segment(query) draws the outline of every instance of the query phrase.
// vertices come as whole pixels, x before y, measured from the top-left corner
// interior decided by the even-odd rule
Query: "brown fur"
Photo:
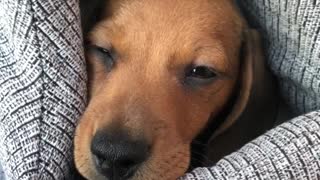
[[[90,34],[90,40],[93,44],[107,48],[111,46],[117,51],[117,65],[111,72],[107,72],[101,60],[91,54],[87,54],[91,80],[90,87],[90,102],[77,128],[75,142],[75,159],[77,168],[82,175],[89,179],[104,179],[95,169],[91,159],[90,145],[92,138],[97,131],[106,127],[116,124],[129,130],[131,136],[144,136],[152,146],[151,156],[136,173],[133,179],[174,179],[180,176],[187,170],[190,160],[190,144],[207,123],[210,116],[215,117],[225,106],[235,89],[240,71],[240,49],[246,25],[230,0],[127,0],[114,5],[102,21],[96,25]],[[212,67],[219,73],[217,79],[209,85],[194,89],[184,87],[179,81],[186,67],[191,63],[202,64]]]

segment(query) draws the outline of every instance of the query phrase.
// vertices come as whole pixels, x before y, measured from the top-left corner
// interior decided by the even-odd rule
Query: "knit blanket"
[[[85,63],[83,53],[78,3],[76,0],[63,1],[59,0],[21,0],[17,1],[7,0],[0,0],[0,138],[0,160],[6,179],[10,180],[27,179],[70,179],[74,171],[72,148],[73,136],[76,123],[85,107],[86,101],[86,84]]]
[[[72,179],[74,170],[72,150],[72,142],[74,130],[80,115],[84,111],[86,103],[86,75],[81,34],[79,8],[77,0],[62,1],[58,0],[21,0],[17,1],[7,0],[0,0],[0,148],[0,163],[4,171],[0,175],[0,180],[41,179]],[[320,42],[320,1],[314,0],[290,0],[275,1],[267,0],[241,0],[239,4],[252,26],[259,28],[265,38],[268,62],[273,72],[278,78],[282,94],[286,101],[296,113],[298,117],[279,126],[249,143],[239,150],[221,160],[213,167],[199,168],[185,175],[182,179],[302,179],[320,179]]]

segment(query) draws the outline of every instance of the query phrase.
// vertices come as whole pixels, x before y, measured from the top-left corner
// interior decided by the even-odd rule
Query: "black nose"
[[[127,179],[133,176],[136,171],[141,164],[146,160],[149,154],[149,148],[145,140],[137,140],[130,138],[127,134],[123,133],[117,133],[97,132],[93,139],[91,146],[91,150],[96,167],[97,171],[110,179]]]

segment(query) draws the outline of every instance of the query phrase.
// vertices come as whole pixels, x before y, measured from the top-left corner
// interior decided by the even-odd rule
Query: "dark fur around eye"
[[[98,46],[94,45],[90,45],[88,49],[90,53],[91,53],[96,56],[96,57],[102,61],[105,66],[107,70],[107,71],[111,71],[113,67],[114,67],[116,62],[115,61],[116,59],[114,51],[112,49],[108,49]]]
[[[186,69],[185,73],[184,84],[194,87],[207,85],[211,83],[216,79],[217,75],[217,74],[213,68],[203,65],[198,66],[194,65],[192,65]]]

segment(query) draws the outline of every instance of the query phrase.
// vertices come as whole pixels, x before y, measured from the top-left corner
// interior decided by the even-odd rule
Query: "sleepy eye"
[[[217,74],[213,68],[203,65],[198,66],[194,65],[190,66],[192,67],[187,68],[185,76],[185,82],[188,84],[193,86],[206,85],[214,81],[217,76]]]
[[[104,64],[107,69],[107,71],[111,71],[112,69],[115,65],[115,56],[112,50],[94,45],[93,44],[90,48],[90,51],[100,59]]]

